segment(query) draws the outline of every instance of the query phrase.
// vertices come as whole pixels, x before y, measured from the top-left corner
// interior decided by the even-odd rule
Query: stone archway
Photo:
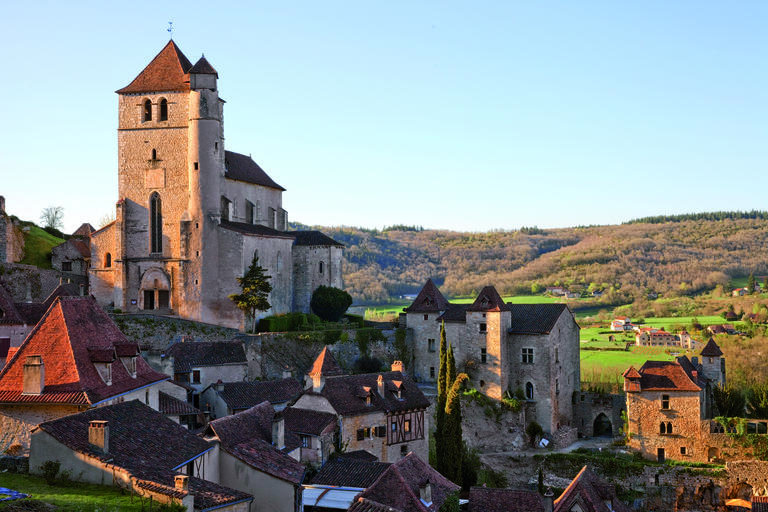
[[[593,423],[593,437],[611,437],[613,433],[612,424],[609,418],[605,413],[601,412],[602,413],[598,414]]]
[[[139,308],[143,310],[170,310],[171,306],[170,295],[170,280],[167,274],[160,268],[154,267],[147,270],[142,277],[139,295]]]

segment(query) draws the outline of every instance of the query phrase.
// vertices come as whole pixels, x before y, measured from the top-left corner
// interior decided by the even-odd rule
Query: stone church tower
[[[342,288],[341,267],[342,245],[317,231],[287,231],[287,213],[282,207],[282,193],[286,190],[271,179],[249,156],[224,150],[223,101],[218,95],[218,73],[203,56],[193,66],[172,39],[132,82],[118,91],[118,194],[115,221],[92,234],[91,292],[101,302],[128,312],[139,311],[168,314],[219,325],[243,327],[245,318],[227,296],[240,291],[237,282],[256,255],[271,277],[270,314],[309,310],[310,293],[321,284]]]

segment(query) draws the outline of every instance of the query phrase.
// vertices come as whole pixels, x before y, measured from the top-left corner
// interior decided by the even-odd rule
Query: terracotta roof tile
[[[308,372],[308,375],[312,376],[319,375],[327,377],[334,376],[339,376],[344,374],[332,353],[326,345],[314,361],[312,366]]]
[[[722,351],[713,338],[710,337],[706,345],[702,350],[700,354],[701,356],[710,357],[719,357],[723,355]]]
[[[312,479],[310,483],[313,485],[322,485],[359,488],[364,489],[372,485],[386,469],[390,467],[391,463],[377,462],[369,462],[349,461],[340,459],[336,459],[324,465]]]
[[[469,501],[469,512],[545,512],[545,507],[542,497],[537,492],[521,490],[478,487],[472,487],[470,490]]]
[[[433,312],[448,310],[449,303],[442,294],[434,283],[430,277],[427,281],[411,305],[403,310],[407,312]]]
[[[633,366],[629,366],[631,367],[623,373],[623,377],[630,379],[641,379],[642,376],[640,374]]]
[[[682,366],[679,361],[646,361],[639,370],[641,377],[641,390],[656,390],[660,391],[664,390],[675,391],[700,391],[701,388],[696,384]]]
[[[346,512],[403,512],[403,511],[363,498],[356,498],[355,502],[350,507]]]
[[[482,289],[473,303],[465,309],[468,311],[479,312],[492,312],[509,311],[510,307],[506,304],[493,286],[487,286]]]
[[[119,94],[172,91],[182,91],[189,90],[189,82],[188,71],[193,66],[171,39],[166,45],[129,85],[116,91]]]
[[[262,168],[248,156],[230,151],[225,151],[225,177],[229,179],[241,181],[275,189],[282,191],[287,190],[272,180]]]
[[[192,371],[193,367],[215,366],[231,364],[248,364],[243,343],[235,341],[220,341],[218,342],[177,342],[170,346],[166,352],[168,356],[173,358],[174,373],[184,373]]]
[[[273,404],[287,402],[300,395],[302,391],[302,386],[296,379],[288,378],[282,380],[247,382],[235,382],[223,383],[223,390],[214,390],[232,411],[248,409],[263,402],[268,401]],[[210,386],[217,386],[215,383]]]
[[[147,385],[168,379],[167,375],[154,371],[140,356],[136,361],[136,377],[131,376],[122,364],[113,363],[111,385],[107,385],[98,372],[91,357],[93,353],[97,359],[108,359],[108,353],[114,354],[115,344],[130,343],[92,297],[59,297],[0,372],[0,394],[3,402],[38,402],[61,403],[64,399],[79,404],[85,403],[96,404],[104,400]],[[27,356],[41,356],[45,369],[45,378],[43,394],[22,396],[23,368]]]

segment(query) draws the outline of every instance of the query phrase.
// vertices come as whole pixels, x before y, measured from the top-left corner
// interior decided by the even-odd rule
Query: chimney
[[[428,506],[432,503],[432,483],[428,480],[419,487],[420,492],[420,498],[423,503]]]
[[[396,360],[392,363],[391,367],[391,371],[398,371],[404,374],[405,374],[405,371],[404,366],[402,361]]]
[[[274,416],[272,423],[272,443],[276,448],[281,449],[285,448],[284,433],[284,418],[281,416]]]
[[[109,431],[108,422],[106,421],[92,420],[89,425],[89,443],[92,449],[107,454],[109,449]]]
[[[553,512],[554,506],[554,494],[551,488],[548,488],[544,496],[544,508],[545,512]]]
[[[189,477],[186,475],[179,474],[175,476],[175,489],[183,491],[188,492],[188,483]]]
[[[378,391],[379,395],[383,398],[385,397],[384,380],[382,375],[379,375],[377,381],[378,387]]]
[[[26,357],[26,361],[23,367],[23,386],[22,393],[25,395],[41,395],[44,389],[45,375],[44,364],[40,355],[34,355]]]

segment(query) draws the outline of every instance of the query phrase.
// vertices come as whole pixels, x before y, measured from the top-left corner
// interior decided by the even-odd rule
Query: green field
[[[365,307],[364,313],[367,320],[380,320],[386,317],[393,317],[402,312],[404,308],[410,305],[412,301],[405,301],[401,302]],[[554,303],[563,302],[559,299],[554,297],[537,295],[530,296],[526,295],[523,296],[511,296],[503,297],[503,300],[508,303],[519,304]],[[455,304],[468,304],[474,302],[475,298],[465,297],[460,298],[449,299],[449,301]]]
[[[51,267],[51,261],[50,256],[52,248],[64,242],[64,240],[54,236],[36,226],[32,225],[24,235],[25,244],[24,249],[24,257],[19,263],[50,269]]]

